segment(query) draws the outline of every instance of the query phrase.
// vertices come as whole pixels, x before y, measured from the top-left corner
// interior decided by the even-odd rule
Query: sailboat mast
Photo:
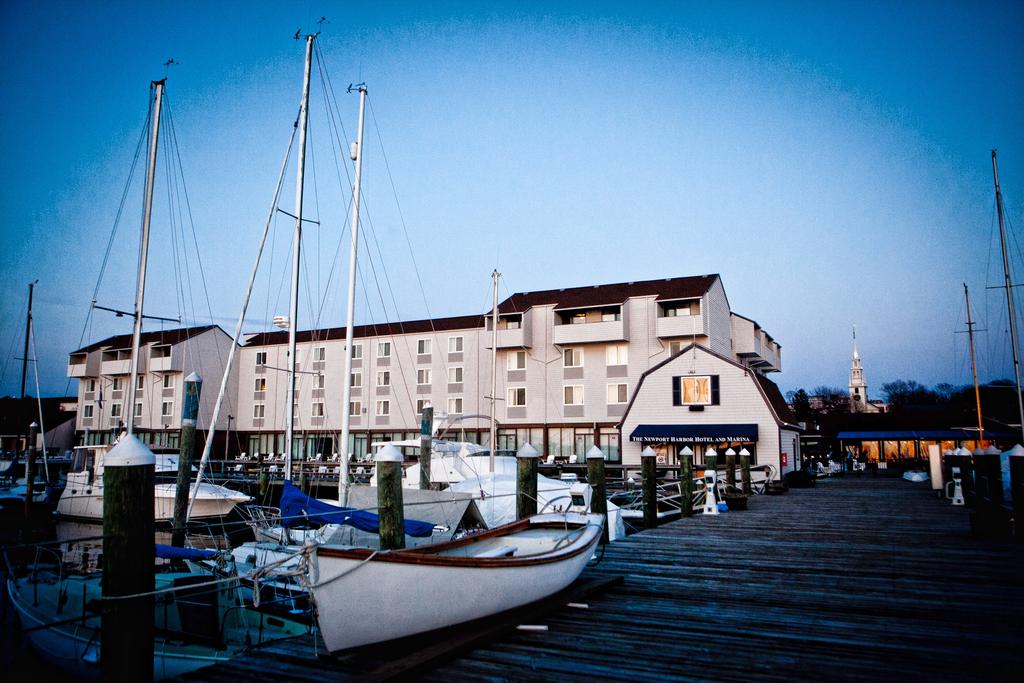
[[[981,443],[984,439],[984,433],[981,404],[973,336],[973,325],[976,324],[972,321],[968,290],[966,283],[964,283],[964,291],[966,308],[967,326],[967,330],[969,337],[969,345],[976,405],[979,433],[979,448],[981,447]]]
[[[287,410],[284,479],[290,481],[292,469],[296,390],[296,336],[297,328],[303,204],[305,156],[308,118],[308,107],[312,53],[314,35],[307,35],[302,96],[299,120],[299,139],[295,205],[295,226],[293,235],[292,258],[292,278],[290,296],[288,327],[288,373]]]
[[[1015,306],[1014,307],[1005,229],[1003,203],[999,181],[997,161],[997,153],[994,148],[991,153],[997,208],[1004,272],[1004,282],[1006,294],[1011,340],[1012,353],[1015,376],[1015,383],[1020,423],[1020,429],[1024,431],[1024,400],[1021,395],[1021,386]]]
[[[492,298],[492,336],[490,410],[490,445],[489,472],[494,473],[495,453],[497,447],[496,440],[495,404],[496,398],[497,356],[498,322],[498,281],[501,274],[495,269],[492,274],[493,293]]]
[[[29,284],[28,297],[28,304],[26,320],[24,347],[22,362],[22,369],[20,399],[25,399],[25,389],[27,370],[27,366],[29,358],[29,349],[32,325],[32,314],[34,281]]]
[[[351,382],[354,324],[354,317],[360,198],[361,194],[361,174],[365,103],[367,92],[366,84],[359,84],[358,89],[360,98],[359,107],[357,140],[352,149],[351,159],[355,162],[351,223],[351,231],[347,303],[345,357],[343,381],[341,446],[342,460],[339,481],[339,500],[343,505],[347,505],[349,484],[348,479],[350,455],[348,445],[350,430],[351,406]]]
[[[164,88],[166,79],[152,82],[155,100],[151,129],[151,135],[146,178],[144,208],[137,277],[137,286],[126,404],[122,407],[122,415],[127,417],[127,433],[130,437],[134,432],[134,410],[137,382],[138,359],[140,346],[149,241],[160,121]]]

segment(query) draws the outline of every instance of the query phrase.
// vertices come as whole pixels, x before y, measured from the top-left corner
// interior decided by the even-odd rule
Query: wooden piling
[[[154,589],[155,548],[154,525],[154,472],[155,458],[152,452],[133,435],[127,435],[104,456],[103,531],[103,606],[101,617],[102,680],[113,682],[153,680],[154,634],[154,599],[151,593]],[[111,599],[119,596],[141,596],[116,600]]]
[[[537,514],[537,495],[538,451],[526,442],[517,452],[517,496],[516,500],[517,520]]]
[[[420,439],[419,466],[420,473],[419,488],[422,490],[429,490],[431,486],[432,429],[433,417],[433,408],[429,405],[425,405],[422,410]]]
[[[728,448],[725,454],[726,460],[726,491],[730,493],[736,493],[736,453],[733,448]]]
[[[266,470],[260,469],[258,476],[258,492],[261,505],[264,503],[269,490],[269,474]]]
[[[304,493],[308,495],[310,488],[310,482],[308,474],[304,471],[302,471],[299,478],[299,484],[300,490]]]
[[[180,547],[184,546],[190,490],[192,464],[195,447],[195,435],[202,381],[198,373],[192,372],[184,379],[184,396],[180,434],[179,459],[173,518],[172,538],[171,542],[173,546]]]
[[[693,470],[693,451],[689,447],[685,447],[680,450],[679,457],[680,468],[679,470],[681,501],[681,511],[683,516],[688,517],[693,515],[693,497],[694,493]]]
[[[752,495],[751,475],[750,466],[750,454],[745,447],[740,452],[741,482],[742,493],[748,496]]]
[[[643,510],[645,528],[653,528],[657,526],[657,491],[656,454],[651,447],[646,447],[641,454],[643,489]]]
[[[379,449],[376,458],[376,466],[380,546],[381,550],[396,550],[405,548],[404,517],[404,506],[402,492],[402,469],[403,457],[401,451],[394,446],[388,445]]]
[[[588,482],[592,489],[590,509],[592,513],[601,515],[604,519],[604,526],[602,534],[602,543],[608,543],[609,537],[605,472],[605,455],[595,444],[586,454],[588,473]]]
[[[31,516],[32,506],[32,501],[34,494],[36,444],[38,432],[38,425],[34,420],[29,427],[29,436],[27,444],[27,458],[25,468],[25,482],[26,490],[24,504],[24,515],[26,519]]]

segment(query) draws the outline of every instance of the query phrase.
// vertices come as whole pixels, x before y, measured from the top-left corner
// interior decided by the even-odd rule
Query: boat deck
[[[310,637],[280,643],[260,652],[191,674],[187,680],[376,680],[413,675],[422,680],[752,680],[823,679],[1008,680],[1024,668],[1024,545],[980,539],[970,536],[968,511],[935,498],[927,486],[897,479],[848,477],[820,480],[816,488],[751,499],[748,511],[677,520],[608,546],[600,564],[586,570],[574,594],[561,596],[542,612],[496,619],[489,629],[451,630],[446,638],[418,639],[342,657],[325,656]],[[519,624],[546,626],[548,630],[517,630]]]

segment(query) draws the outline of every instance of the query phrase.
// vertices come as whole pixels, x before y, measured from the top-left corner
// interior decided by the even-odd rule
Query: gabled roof
[[[376,336],[384,336],[404,334],[429,334],[433,332],[476,329],[484,327],[484,315],[471,315],[445,318],[353,326],[353,335],[355,339]],[[346,331],[343,326],[317,330],[301,330],[296,333],[296,339],[298,343],[346,339]],[[247,338],[245,344],[258,346],[286,344],[289,340],[287,331],[258,333]]]
[[[534,306],[545,305],[554,305],[560,309],[619,304],[631,297],[646,296],[656,296],[660,301],[702,297],[719,277],[717,274],[704,275],[568,288],[530,292],[515,293],[499,304],[499,313],[522,312]]]
[[[618,426],[621,429],[647,376],[655,372],[692,349],[699,350],[743,370],[753,377],[754,383],[771,409],[777,423],[782,426],[797,430],[803,430],[796,422],[795,417],[782,395],[777,385],[769,379],[749,368],[700,344],[690,344],[682,349],[676,354],[653,366],[642,374],[634,390]]]
[[[151,343],[177,344],[216,328],[226,334],[218,325],[207,325],[193,327],[147,332],[142,333],[140,339],[140,345]],[[131,346],[132,334],[123,334],[110,337],[86,346],[70,353],[80,353],[92,351],[104,348],[127,348]]]

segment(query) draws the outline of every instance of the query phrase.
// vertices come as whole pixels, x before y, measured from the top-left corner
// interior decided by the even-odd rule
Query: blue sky
[[[215,3],[7,2],[0,7],[0,192],[4,331],[0,336],[0,394],[17,393],[27,284],[38,278],[35,310],[43,394],[63,394],[67,353],[76,347],[146,111],[148,85],[170,57],[168,95],[192,221],[182,207],[172,223],[167,175],[163,161],[158,181],[147,311],[232,328],[299,100],[303,45],[290,36],[327,16],[319,42],[347,139],[355,135],[357,97],[343,92],[349,82],[367,81],[371,105],[364,160],[367,240],[384,258],[364,258],[360,321],[468,314],[488,307],[490,269],[504,273],[503,292],[720,272],[733,309],[759,322],[783,344],[783,373],[772,376],[783,389],[847,384],[850,326],[855,323],[872,397],[883,382],[899,378],[933,382],[969,383],[961,283],[967,281],[981,329],[978,345],[982,380],[1011,376],[1002,291],[985,289],[1001,283],[989,154],[997,146],[1016,269],[1023,268],[1015,234],[1024,221],[1023,5],[1019,2],[695,3]],[[306,213],[321,223],[306,230],[302,326],[341,324],[346,257],[332,271],[346,214],[345,169],[336,164],[320,78],[314,73]],[[98,301],[125,309],[132,307],[141,183],[136,173]],[[249,330],[287,309],[283,279],[291,224],[284,215],[275,224],[272,258],[260,274]],[[189,246],[192,291],[175,290],[174,250],[191,241],[194,222],[207,295]],[[128,330],[127,321],[97,313],[85,341]],[[291,212],[294,183],[289,174],[280,206]],[[408,245],[415,249],[421,291]]]

